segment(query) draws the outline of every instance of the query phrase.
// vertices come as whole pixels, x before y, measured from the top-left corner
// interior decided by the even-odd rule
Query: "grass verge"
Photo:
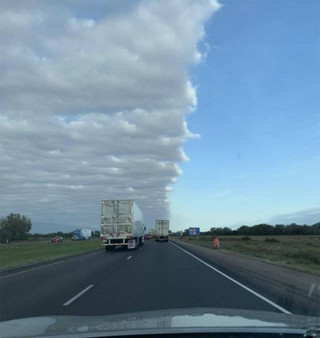
[[[33,241],[19,242],[7,244],[0,244],[0,271],[46,261],[48,261],[63,257],[82,253],[95,250],[101,248],[101,243],[100,239],[91,239],[86,241],[76,241],[66,240],[61,243],[50,243],[52,242],[47,240],[39,241]]]
[[[320,236],[236,236],[220,236],[220,249],[242,254],[247,256],[256,257],[265,261],[273,263],[316,275],[320,275]],[[201,236],[197,237],[182,238],[183,241],[211,248],[213,249],[212,236]]]

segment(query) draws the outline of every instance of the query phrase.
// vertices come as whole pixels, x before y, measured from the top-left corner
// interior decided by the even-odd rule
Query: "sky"
[[[1,84],[0,123],[0,216],[4,217],[11,212],[24,214],[32,219],[32,232],[72,231],[79,226],[99,231],[101,199],[135,199],[142,210],[147,228],[152,228],[156,219],[170,219],[172,230],[182,230],[195,225],[206,231],[211,227],[249,225],[263,222],[312,224],[320,220],[319,135],[319,40],[319,1],[237,0],[206,1],[180,0],[161,2],[153,0],[127,1],[118,0],[66,1],[0,1]]]

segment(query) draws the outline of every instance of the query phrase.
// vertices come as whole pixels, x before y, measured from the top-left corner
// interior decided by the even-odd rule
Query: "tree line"
[[[232,235],[257,236],[262,235],[266,236],[289,235],[320,235],[320,221],[312,225],[301,225],[293,223],[287,225],[281,224],[274,225],[264,224],[260,224],[252,226],[242,225],[238,229],[234,230],[228,227],[212,227],[209,231],[201,232],[201,235],[210,235],[214,236],[225,235]]]
[[[266,236],[289,235],[320,235],[320,221],[312,225],[301,225],[294,223],[288,225],[280,224],[274,225],[264,224],[260,224],[252,226],[242,225],[238,229],[234,230],[228,227],[212,227],[209,231],[201,232],[201,235],[219,236],[220,235],[236,235],[251,236],[258,235]],[[0,218],[0,242],[4,243],[7,241],[23,240],[30,239],[34,240],[41,239],[50,238],[54,236],[61,236],[65,238],[72,238],[73,232],[64,233],[60,231],[48,234],[29,234],[32,226],[31,220],[25,216],[12,213],[5,218]],[[188,236],[189,230],[185,229],[184,235]],[[99,232],[95,231],[93,235],[99,237]]]
[[[18,214],[11,213],[6,217],[0,219],[0,243],[3,243],[20,240],[38,240],[51,238],[55,236],[61,236],[64,238],[70,238],[73,236],[73,232],[63,232],[59,231],[51,233],[43,234],[36,233],[30,234],[32,223],[28,217]],[[101,236],[99,231],[93,231],[93,236],[97,237]]]

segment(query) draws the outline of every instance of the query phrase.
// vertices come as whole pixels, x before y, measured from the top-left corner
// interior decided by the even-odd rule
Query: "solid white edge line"
[[[64,302],[63,306],[67,306],[69,305],[77,299],[86,292],[91,289],[94,285],[89,285],[89,286],[76,295],[65,303]]]
[[[132,257],[133,256],[129,256],[128,258],[127,256],[127,260],[131,259]]]
[[[22,271],[11,274],[1,277],[0,278],[0,279],[4,279],[9,277],[21,274],[31,271],[43,268],[57,264],[65,262],[63,261],[58,261],[60,262],[56,262],[45,265]]]
[[[216,272],[233,282],[239,286],[243,288],[269,304],[286,314],[292,314],[291,312],[280,306],[267,298],[263,296],[241,283],[230,277],[221,271],[215,268],[209,264],[179,246],[172,242],[170,242],[170,243],[183,251],[202,263]]]

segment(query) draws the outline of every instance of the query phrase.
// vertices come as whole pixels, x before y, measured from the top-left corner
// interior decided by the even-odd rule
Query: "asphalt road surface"
[[[0,321],[35,316],[60,315],[78,315],[93,316],[163,309],[201,307],[230,308],[248,309],[265,311],[284,312],[291,309],[283,309],[276,304],[240,283],[225,276],[212,269],[211,265],[191,255],[171,242],[156,242],[149,240],[141,247],[134,250],[126,250],[122,249],[112,252],[98,251],[32,267],[2,273],[0,280],[1,299],[0,304]]]

